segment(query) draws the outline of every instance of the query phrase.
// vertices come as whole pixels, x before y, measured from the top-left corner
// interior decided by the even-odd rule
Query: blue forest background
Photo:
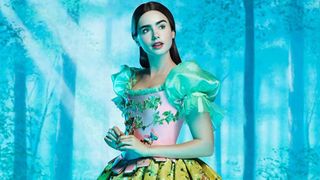
[[[138,48],[131,38],[130,32],[131,16],[135,8],[144,1],[94,0],[53,0],[49,1],[33,0],[0,0],[0,148],[0,179],[95,179],[109,160],[120,153],[107,146],[103,139],[107,129],[115,125],[124,130],[124,122],[120,112],[111,101],[115,95],[112,89],[111,74],[119,71],[121,63],[139,67],[138,58]],[[177,45],[183,61],[196,60],[202,68],[214,74],[222,83],[221,90],[215,101],[226,113],[220,129],[215,131],[215,151],[213,156],[201,158],[222,175],[223,179],[320,179],[320,73],[320,0],[314,0],[196,0],[164,0],[160,1],[171,10],[175,18],[177,27]],[[190,140],[191,136],[188,127],[184,125],[179,138],[179,142]]]

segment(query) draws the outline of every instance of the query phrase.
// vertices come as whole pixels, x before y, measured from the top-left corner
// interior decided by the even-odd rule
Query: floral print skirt
[[[152,180],[156,180],[160,179],[167,180],[175,180],[173,179],[182,180],[188,179],[197,180],[218,180],[222,179],[213,169],[204,162],[198,158],[190,159],[183,159],[161,158],[156,158],[150,157],[148,158],[142,158],[134,160],[127,161],[123,160],[116,162],[117,158],[114,159],[109,162],[101,174],[98,178],[98,180],[106,180],[104,179],[113,180]]]

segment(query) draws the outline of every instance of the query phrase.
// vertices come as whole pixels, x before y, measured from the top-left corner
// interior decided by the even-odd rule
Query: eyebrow
[[[156,25],[160,24],[160,23],[164,22],[168,23],[167,22],[166,20],[161,20],[157,22],[156,21]],[[150,26],[152,25],[144,25],[139,28],[140,30],[146,27]]]

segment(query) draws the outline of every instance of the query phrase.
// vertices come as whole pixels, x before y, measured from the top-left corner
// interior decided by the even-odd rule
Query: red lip
[[[152,44],[152,47],[155,48],[161,48],[163,44],[162,42],[156,42]]]

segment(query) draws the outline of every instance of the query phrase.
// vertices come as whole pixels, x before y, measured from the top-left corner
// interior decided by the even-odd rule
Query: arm
[[[214,143],[213,130],[209,113],[198,113],[187,117],[187,122],[194,140],[192,140],[181,144],[171,145],[158,145],[150,146],[146,152],[145,156],[159,156],[173,158],[192,158],[206,156],[211,156],[213,153],[213,147]]]

